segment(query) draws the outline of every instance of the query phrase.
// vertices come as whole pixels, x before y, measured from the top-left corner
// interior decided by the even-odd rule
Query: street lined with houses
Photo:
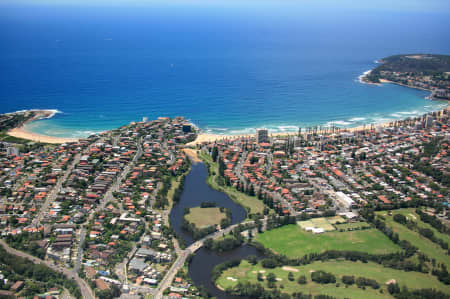
[[[448,110],[418,118],[396,122],[387,127],[372,127],[368,130],[354,131],[328,129],[323,132],[311,129],[297,135],[270,137],[266,129],[259,129],[256,135],[232,138],[195,145],[185,151],[186,144],[197,137],[193,127],[182,118],[167,118],[135,123],[82,140],[77,143],[45,148],[36,147],[23,154],[11,150],[3,156],[4,172],[17,177],[13,180],[4,180],[8,196],[2,198],[3,247],[10,253],[23,256],[35,263],[42,263],[76,281],[84,298],[151,295],[157,298],[200,295],[200,291],[186,276],[186,260],[204,247],[211,251],[214,245],[226,240],[239,246],[254,239],[263,240],[273,230],[290,225],[289,230],[298,230],[295,236],[312,237],[304,233],[327,236],[331,231],[374,230],[376,226],[367,215],[368,207],[389,210],[426,201],[442,207],[427,210],[428,214],[445,222],[448,179],[444,174],[448,169]],[[197,236],[193,243],[184,248],[170,223],[171,208],[179,202],[192,163],[198,163],[203,158],[212,179],[210,185],[228,194],[227,200],[236,200],[244,212],[240,223],[218,222],[208,229],[208,233]],[[216,203],[204,201],[199,208],[215,207]],[[433,239],[437,243],[445,248],[445,240]],[[67,290],[60,288],[59,292],[67,295]],[[263,207],[255,210],[256,202]]]

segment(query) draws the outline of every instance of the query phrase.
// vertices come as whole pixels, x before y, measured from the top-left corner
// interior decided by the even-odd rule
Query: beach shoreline
[[[381,78],[379,79],[379,83],[370,81],[368,77],[374,69],[373,69],[366,71],[358,77],[359,82],[363,84],[375,85],[376,86],[381,86],[384,84],[394,84],[400,86],[416,89],[424,91],[430,92],[430,95],[426,97],[427,99],[434,100],[445,100],[447,99],[434,98],[433,95],[433,90],[428,88],[425,88],[418,86],[404,84],[397,82]]]
[[[430,89],[423,88],[416,86],[412,86],[396,82],[384,79],[380,79],[380,83],[383,84],[387,83],[388,84],[394,84],[405,87],[412,88],[416,89],[430,92],[430,96],[431,96],[432,90]]]
[[[36,142],[55,144],[69,143],[78,141],[78,138],[59,137],[45,135],[33,132],[27,129],[26,125],[37,120],[50,118],[59,111],[55,110],[28,110],[26,111],[18,111],[13,113],[28,112],[34,111],[35,116],[29,119],[20,126],[12,129],[7,132],[7,135]],[[228,140],[232,140],[242,138],[248,138],[255,137],[255,133],[241,134],[224,134],[202,133],[200,128],[200,132],[195,140],[186,144],[187,147],[194,147],[200,144]],[[342,132],[352,132],[368,130],[372,127],[388,127],[394,122],[403,120],[405,119],[400,119],[396,120],[391,120],[380,123],[369,123],[352,127],[335,127],[333,132],[328,128],[313,130],[313,133],[322,134],[326,134]],[[291,136],[298,136],[298,131],[269,132],[270,137]],[[391,83],[395,84],[397,83],[382,79],[382,83]],[[307,134],[308,132],[304,131],[300,134]],[[447,107],[442,109],[448,109],[449,105]]]
[[[34,133],[26,129],[26,125],[34,121],[42,119],[48,119],[54,116],[59,111],[55,110],[29,110],[25,111],[18,111],[13,113],[21,113],[34,112],[35,114],[34,116],[26,121],[20,126],[9,130],[6,134],[13,137],[24,139],[37,142],[56,144],[68,143],[72,142],[76,142],[79,140],[76,138],[71,138],[57,137],[40,134]]]
[[[214,142],[218,142],[222,141],[233,140],[241,138],[248,138],[255,137],[257,133],[250,134],[228,135],[215,134],[207,133],[200,133],[195,140],[191,142],[186,144],[186,146],[196,146],[200,144]],[[330,133],[329,129],[316,130],[312,133],[323,134],[329,134],[345,132],[358,132],[370,130],[372,128],[387,128],[392,126],[392,124],[398,121],[404,121],[406,117],[404,119],[392,120],[380,123],[376,123],[361,125],[354,127],[336,127],[334,132]],[[293,131],[289,132],[269,132],[270,137],[292,136],[296,136],[300,133]],[[447,107],[442,109],[426,113],[438,112],[444,110],[448,110],[450,106],[448,104]],[[305,130],[301,132],[302,135],[309,134]]]
[[[207,133],[200,133],[195,140],[191,142],[186,144],[186,146],[195,146],[199,144],[213,142],[231,140],[242,138],[248,138],[255,137],[255,134],[224,135]],[[336,132],[353,132],[367,130],[371,127],[371,123],[366,125],[363,125],[355,127],[349,128],[336,128]],[[269,133],[270,138],[271,137],[292,136],[296,136],[300,133],[293,131],[289,132],[275,132]],[[393,120],[388,122],[382,123],[374,125],[376,127],[389,127]],[[318,130],[314,133],[321,134],[325,134],[325,133],[329,134],[329,132],[325,130]],[[307,132],[302,132],[301,135],[307,134]]]

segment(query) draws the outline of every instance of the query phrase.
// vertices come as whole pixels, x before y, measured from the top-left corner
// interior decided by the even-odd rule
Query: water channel
[[[203,163],[196,163],[192,165],[192,169],[186,177],[185,184],[179,203],[172,208],[170,215],[170,219],[171,225],[179,236],[181,236],[185,241],[186,245],[191,245],[194,241],[191,234],[181,229],[183,215],[184,208],[198,207],[203,202],[216,202],[218,207],[224,207],[230,209],[232,213],[232,225],[243,221],[246,217],[246,210],[241,206],[232,201],[227,195],[211,188],[206,182],[207,177],[208,175],[206,167]]]
[[[211,272],[215,266],[230,260],[239,259],[243,259],[251,255],[261,256],[261,253],[256,250],[256,248],[248,245],[243,245],[231,251],[221,253],[217,253],[213,251],[209,251],[203,248],[199,249],[192,260],[189,269],[189,274],[195,285],[202,285],[211,295],[220,299],[225,299],[244,298],[239,296],[232,296],[217,288],[211,279]]]
[[[203,163],[194,163],[189,173],[186,177],[184,189],[179,202],[172,209],[170,216],[171,225],[178,235],[185,240],[186,245],[191,245],[194,241],[190,233],[186,232],[181,228],[184,208],[188,208],[200,206],[201,202],[209,201],[210,202],[216,202],[218,206],[230,209],[232,213],[232,225],[243,221],[246,217],[246,212],[244,208],[234,202],[225,194],[211,188],[206,182],[208,174],[206,167]],[[230,251],[223,253],[218,253],[206,250],[202,248],[196,252],[189,268],[189,274],[195,284],[204,286],[210,294],[218,298],[237,298],[227,294],[216,287],[211,280],[211,271],[217,265],[226,261],[234,259],[241,259],[251,255],[259,255],[255,248],[247,245],[245,245]]]

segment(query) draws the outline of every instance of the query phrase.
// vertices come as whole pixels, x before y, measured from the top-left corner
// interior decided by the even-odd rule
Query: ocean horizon
[[[429,92],[391,84],[378,86],[360,83],[359,76],[376,66],[376,60],[394,54],[419,53],[449,54],[448,23],[449,13],[432,11],[359,10],[344,9],[336,11],[331,8],[319,11],[298,4],[280,5],[270,2],[255,8],[241,4],[227,5],[191,5],[181,2],[169,5],[156,2],[142,6],[117,6],[103,7],[81,5],[75,6],[1,5],[0,17],[0,113],[29,109],[54,109],[58,111],[53,117],[28,124],[26,129],[39,134],[60,137],[83,137],[147,118],[184,116],[205,133],[232,135],[253,133],[257,127],[266,127],[272,132],[296,131],[298,127],[325,126],[351,127],[413,117],[444,108],[449,102],[426,100]]]

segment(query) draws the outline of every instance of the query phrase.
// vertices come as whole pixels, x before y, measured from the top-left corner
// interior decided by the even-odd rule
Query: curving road
[[[195,242],[188,247],[179,254],[176,260],[172,265],[164,277],[156,290],[155,298],[159,299],[163,297],[163,291],[170,286],[175,276],[185,263],[186,259],[190,254],[195,252],[203,246],[205,241],[210,238],[215,239],[221,237],[240,225],[253,224],[256,222],[252,221],[246,221],[248,222],[243,222],[232,225],[224,229],[219,230]],[[268,219],[264,219],[265,222]]]
[[[21,251],[15,249],[11,247],[4,241],[0,239],[0,243],[8,253],[22,257],[32,261],[34,264],[44,264],[53,270],[64,274],[65,276],[74,280],[80,288],[83,298],[95,299],[95,296],[88,284],[84,280],[79,277],[77,272],[80,268],[83,253],[82,246],[86,234],[86,230],[83,225],[81,229],[80,238],[75,266],[73,270],[63,267],[59,267],[49,261],[45,261]],[[81,158],[81,154],[77,154],[69,167],[63,176],[59,178],[57,183],[52,190],[41,207],[39,212],[31,223],[35,226],[39,226],[45,212],[48,208],[51,202],[55,200],[62,185]],[[121,182],[129,172],[134,164],[142,154],[141,138],[137,141],[138,149],[131,162],[126,165],[113,184],[109,189],[97,207],[96,211],[103,209],[107,202],[113,199],[112,193],[118,190]],[[88,223],[94,213],[93,212],[85,223]]]
[[[44,264],[53,270],[58,272],[62,272],[65,276],[74,280],[80,288],[81,292],[83,298],[96,299],[91,289],[88,284],[75,273],[68,269],[63,267],[59,267],[51,263],[52,262],[42,260],[36,257],[32,256],[28,254],[10,247],[4,240],[0,240],[0,243],[7,252],[11,254],[25,258],[31,261],[36,264]]]
[[[105,208],[107,202],[115,200],[114,199],[113,193],[119,190],[121,183],[126,177],[136,162],[142,154],[141,138],[139,138],[137,144],[138,149],[135,156],[133,157],[132,161],[127,164],[117,177],[113,184],[109,188],[105,195],[100,201],[99,205],[90,214],[86,221],[81,225],[80,240],[78,246],[76,263],[75,264],[75,271],[77,272],[81,267],[81,263],[83,255],[83,250],[82,246],[87,232],[85,225],[89,223],[92,219],[95,213]],[[121,209],[122,211],[122,205],[120,205]]]

